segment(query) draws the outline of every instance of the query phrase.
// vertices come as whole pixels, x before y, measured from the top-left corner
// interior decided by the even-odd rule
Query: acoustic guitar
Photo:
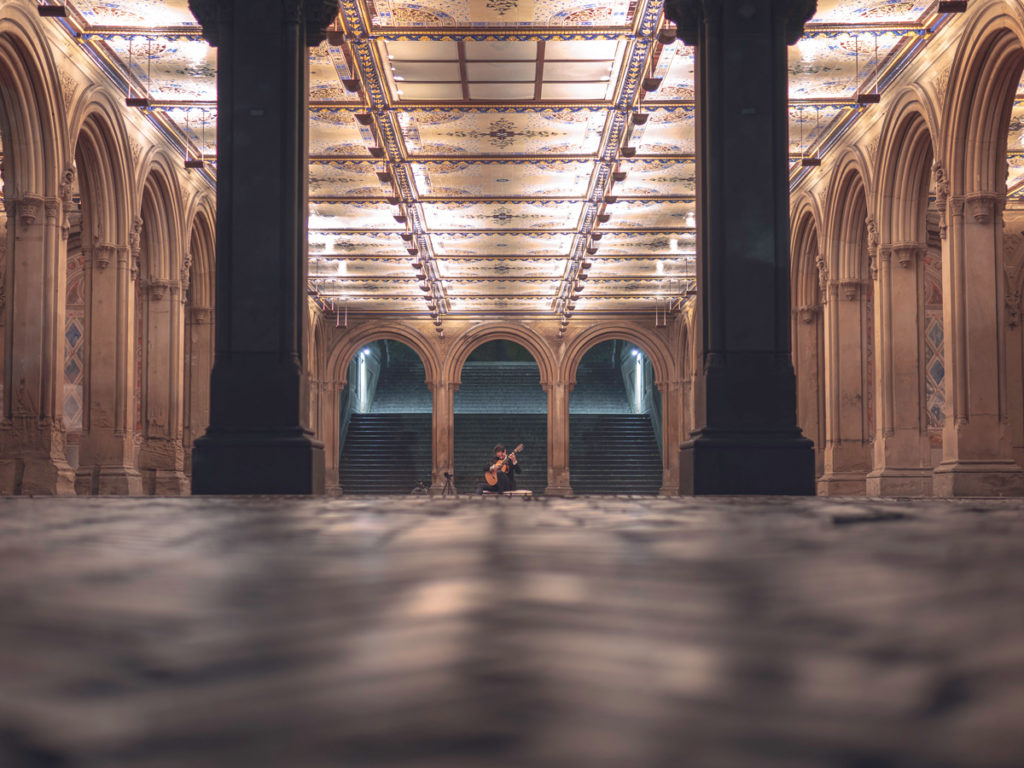
[[[488,485],[493,486],[497,484],[498,476],[498,472],[503,472],[507,473],[509,470],[509,463],[513,455],[523,450],[524,444],[519,444],[514,450],[507,454],[506,458],[495,463],[484,473],[485,480]]]

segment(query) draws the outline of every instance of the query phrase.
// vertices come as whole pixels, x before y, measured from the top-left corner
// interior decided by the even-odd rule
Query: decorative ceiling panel
[[[325,42],[310,50],[310,290],[324,306],[349,311],[467,313],[515,312],[537,314],[649,310],[692,296],[695,247],[694,51],[676,39],[674,26],[662,19],[660,0],[416,0],[339,0],[340,13]],[[813,159],[870,108],[857,94],[870,94],[913,56],[940,18],[931,0],[821,0],[803,38],[789,50],[791,183],[813,172]],[[206,158],[200,172],[212,181],[216,170],[215,51],[202,40],[185,0],[69,0],[75,24],[84,25],[78,44],[91,48],[123,90],[130,70],[133,95],[150,96],[149,116],[161,127],[178,126],[185,159]],[[1011,196],[1024,196],[1024,87],[1012,115],[1008,164]]]
[[[518,162],[443,161],[410,164],[419,194],[425,197],[539,197],[582,198],[587,194],[594,167],[593,161],[522,161]]]

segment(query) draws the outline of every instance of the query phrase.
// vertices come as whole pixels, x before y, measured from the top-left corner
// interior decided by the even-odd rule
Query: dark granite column
[[[695,46],[698,248],[697,332],[702,366],[695,378],[696,422],[690,440],[680,447],[680,491],[685,494],[814,494],[813,447],[796,426],[795,380],[790,351],[787,71],[787,45],[795,42],[816,7],[814,0],[667,0],[666,15],[677,22],[682,39]]]
[[[218,46],[218,127],[215,358],[211,379],[210,427],[194,444],[192,493],[322,493],[324,482],[323,447],[313,439],[308,419],[309,386],[303,359],[307,307],[306,278],[308,143],[308,46],[320,43],[325,27],[337,13],[336,0],[189,0],[210,44]]]

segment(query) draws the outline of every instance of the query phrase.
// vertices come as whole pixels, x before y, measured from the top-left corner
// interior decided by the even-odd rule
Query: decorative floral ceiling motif
[[[324,42],[310,51],[309,180],[309,288],[323,307],[356,311],[446,314],[501,312],[548,315],[677,307],[692,293],[696,244],[693,50],[677,39],[655,0],[339,0],[339,16]],[[789,50],[791,181],[808,172],[804,164],[869,108],[857,96],[875,93],[919,48],[926,31],[940,19],[932,0],[820,0],[803,38]],[[149,98],[148,115],[162,128],[177,129],[184,159],[205,158],[201,172],[213,183],[216,170],[216,51],[207,45],[184,0],[67,0],[78,42],[103,63],[122,90]],[[1008,162],[1011,195],[1024,192],[1024,90],[1013,111]]]

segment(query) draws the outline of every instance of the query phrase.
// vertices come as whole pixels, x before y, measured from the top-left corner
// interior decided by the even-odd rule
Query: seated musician
[[[498,493],[515,490],[515,474],[522,471],[515,453],[507,454],[505,447],[500,443],[495,446],[494,451],[495,460],[485,468],[485,472],[490,471],[496,471],[498,481],[492,485],[484,483],[482,490]]]

